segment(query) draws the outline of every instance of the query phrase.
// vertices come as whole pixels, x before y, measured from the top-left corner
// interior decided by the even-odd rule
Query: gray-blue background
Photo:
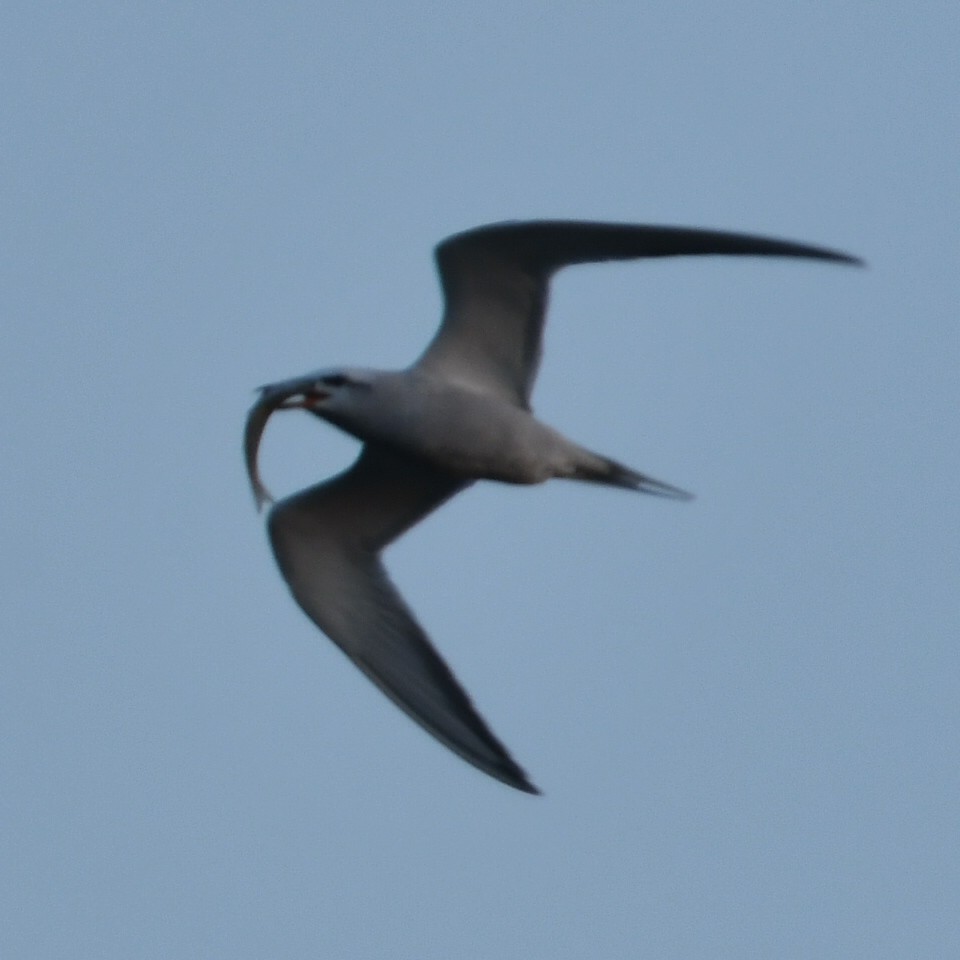
[[[13,0],[2,18],[0,300],[0,657],[0,953],[5,958],[683,958],[945,958],[960,955],[958,625],[960,15],[955,2],[801,4],[691,3],[31,3]],[[397,712],[299,613],[278,578],[241,469],[240,430],[255,385],[336,363],[403,366],[421,350],[440,316],[430,249],[444,235],[489,220],[548,216],[667,222],[759,231],[846,248],[869,259],[870,270],[720,258],[580,268],[557,280],[536,410],[575,439],[699,494],[691,505],[559,482],[539,489],[475,488],[409,535],[388,557],[394,576],[495,729],[547,795],[538,800],[501,787],[453,757]],[[349,463],[354,444],[302,415],[274,421],[262,452],[265,479],[282,494]]]

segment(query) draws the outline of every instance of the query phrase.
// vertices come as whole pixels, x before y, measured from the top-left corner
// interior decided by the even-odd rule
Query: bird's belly
[[[506,405],[463,402],[454,398],[409,421],[393,436],[402,448],[442,469],[470,479],[489,479],[518,484],[539,483],[556,474],[557,445],[558,435],[524,411]]]

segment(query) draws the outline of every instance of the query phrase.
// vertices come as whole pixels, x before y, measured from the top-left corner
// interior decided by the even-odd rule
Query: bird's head
[[[334,369],[316,372],[302,377],[261,387],[261,402],[270,406],[271,410],[282,409],[303,409],[324,418],[350,409],[356,405],[358,395],[369,391],[373,379],[368,372],[352,369]]]
[[[274,500],[260,479],[257,463],[257,454],[260,442],[270,416],[277,410],[302,409],[336,423],[356,409],[360,397],[371,390],[373,377],[370,372],[351,369],[337,369],[317,372],[289,380],[260,387],[260,396],[248,415],[245,432],[245,456],[248,473],[258,508]]]

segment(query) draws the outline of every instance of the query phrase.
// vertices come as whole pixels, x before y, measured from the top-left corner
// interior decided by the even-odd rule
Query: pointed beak
[[[330,392],[312,388],[305,392],[299,392],[287,397],[279,404],[277,408],[282,409],[299,409],[312,410],[319,406],[330,397]]]
[[[258,452],[261,440],[270,416],[278,409],[311,409],[329,395],[314,389],[312,382],[307,388],[302,381],[289,381],[260,388],[260,396],[249,412],[244,430],[244,453],[246,466],[257,508],[261,510],[265,504],[272,503],[274,499],[261,480],[258,464]]]

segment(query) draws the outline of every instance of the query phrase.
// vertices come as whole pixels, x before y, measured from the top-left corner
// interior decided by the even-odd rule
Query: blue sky
[[[941,2],[779,6],[749,2],[640,5],[599,1],[591,4],[111,4],[9,5],[1,45],[2,104],[0,398],[3,403],[0,648],[0,955],[37,958],[386,957],[944,958],[960,952],[958,560],[960,210],[957,5]],[[561,482],[530,490],[481,485],[450,504],[389,551],[390,571],[489,721],[546,796],[515,793],[460,762],[401,715],[301,616],[277,575],[243,474],[239,438],[254,386],[326,365],[404,366],[421,350],[440,316],[430,249],[445,235],[489,220],[564,217],[674,223],[763,232],[847,249],[869,260],[869,269],[714,258],[574,268],[557,278],[536,407],[540,417],[587,445],[699,495],[686,505]],[[263,448],[264,477],[276,492],[292,491],[349,463],[355,444],[305,416],[276,417]]]

